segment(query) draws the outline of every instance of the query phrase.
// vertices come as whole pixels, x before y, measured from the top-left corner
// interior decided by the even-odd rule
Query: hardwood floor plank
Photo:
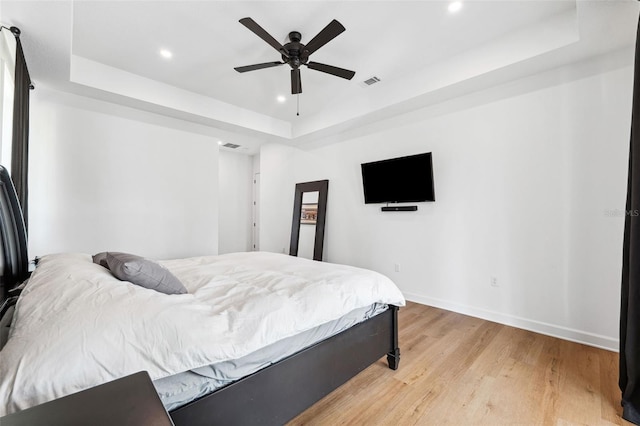
[[[620,392],[617,386],[618,357],[615,353],[414,303],[409,304],[399,312],[401,360],[399,371],[390,370],[383,358],[291,421],[291,425],[451,425],[630,425],[621,419]]]

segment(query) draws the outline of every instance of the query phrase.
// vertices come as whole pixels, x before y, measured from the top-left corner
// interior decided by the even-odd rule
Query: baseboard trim
[[[522,329],[566,340],[591,346],[615,352],[619,352],[619,340],[605,336],[538,321],[502,313],[485,309],[462,305],[441,299],[433,298],[411,293],[404,293],[407,300],[418,303],[443,309]]]

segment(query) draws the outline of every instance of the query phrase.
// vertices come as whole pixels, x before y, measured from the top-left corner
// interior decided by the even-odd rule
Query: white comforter
[[[354,309],[378,302],[403,306],[404,298],[396,286],[387,278],[375,272],[347,266],[318,262],[278,254],[251,252],[161,262],[181,280],[190,293],[182,295],[167,295],[116,280],[107,269],[92,263],[90,255],[80,254],[51,255],[43,257],[18,302],[9,341],[0,354],[0,416],[145,369],[155,379],[225,360],[238,358],[276,341],[340,317]]]

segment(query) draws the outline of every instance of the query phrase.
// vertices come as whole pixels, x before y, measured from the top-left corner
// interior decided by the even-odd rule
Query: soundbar
[[[411,206],[395,206],[391,207],[389,206],[381,207],[381,211],[386,212],[390,212],[411,211],[417,211],[418,207],[415,205]]]

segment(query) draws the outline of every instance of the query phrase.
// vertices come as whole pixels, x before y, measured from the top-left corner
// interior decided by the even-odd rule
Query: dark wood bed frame
[[[273,425],[284,424],[385,355],[391,369],[397,369],[400,357],[398,341],[397,307],[391,306],[388,310],[370,319],[296,353],[259,371],[174,410],[169,413],[177,426],[219,425]],[[21,211],[12,182],[6,170],[0,165],[0,241],[2,248],[0,283],[0,317],[4,315],[19,297],[13,289],[28,277],[28,260],[25,229]]]

